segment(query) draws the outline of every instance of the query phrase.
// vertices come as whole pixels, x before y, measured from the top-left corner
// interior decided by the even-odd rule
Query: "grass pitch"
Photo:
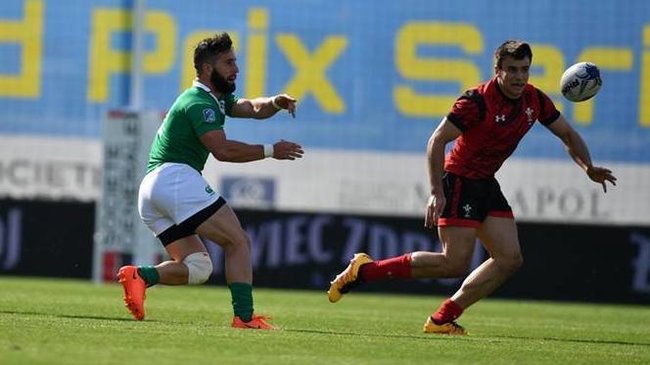
[[[0,364],[127,364],[131,365],[196,364],[437,364],[650,364],[650,308],[645,306],[601,305],[485,299],[469,309],[459,321],[470,331],[470,336],[456,337],[422,334],[421,328],[428,314],[437,307],[441,298],[435,297],[356,293],[346,296],[339,304],[329,304],[325,292],[255,289],[256,312],[273,316],[273,323],[282,328],[276,332],[230,329],[231,312],[229,292],[223,287],[154,287],[148,291],[146,321],[134,321],[123,306],[121,287],[116,284],[97,285],[83,281],[12,278],[0,278]]]

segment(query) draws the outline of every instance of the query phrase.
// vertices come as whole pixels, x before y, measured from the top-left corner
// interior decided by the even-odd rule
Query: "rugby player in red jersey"
[[[425,333],[466,334],[466,330],[455,322],[464,310],[495,290],[522,265],[523,261],[513,213],[495,178],[495,173],[516,148],[519,142],[536,121],[543,125],[562,141],[571,157],[585,172],[591,180],[602,185],[606,193],[606,181],[615,185],[616,179],[608,168],[593,166],[588,148],[580,136],[560,113],[545,93],[528,83],[533,52],[528,44],[518,40],[507,40],[495,52],[494,78],[467,91],[457,99],[450,112],[440,123],[430,137],[427,148],[428,170],[431,189],[425,216],[425,227],[430,228],[437,226],[443,252],[418,251],[375,262],[365,253],[356,253],[350,263],[332,282],[328,293],[329,301],[336,302],[351,289],[361,284],[392,278],[450,278],[463,276],[468,270],[477,237],[489,254],[489,258],[469,274],[455,293],[441,304],[437,311],[427,318],[423,329]],[[445,146],[453,140],[454,145],[445,158]]]

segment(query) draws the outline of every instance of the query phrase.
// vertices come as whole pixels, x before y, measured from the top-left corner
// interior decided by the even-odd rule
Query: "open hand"
[[[608,181],[615,186],[617,178],[612,175],[612,171],[608,169],[600,167],[591,166],[587,168],[586,172],[590,179],[595,182],[602,184],[604,192],[607,192],[606,182]]]
[[[304,153],[303,149],[299,144],[288,141],[282,140],[275,143],[274,148],[273,158],[280,160],[294,160],[297,158],[301,158]]]
[[[431,194],[428,200],[426,209],[425,218],[425,224],[424,224],[426,228],[432,228],[436,226],[439,219],[446,204],[446,200],[444,195],[442,192]]]

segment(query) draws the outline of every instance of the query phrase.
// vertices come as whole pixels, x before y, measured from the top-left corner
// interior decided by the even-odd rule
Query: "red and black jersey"
[[[446,118],[462,131],[461,137],[457,138],[453,147],[445,159],[445,170],[464,177],[476,179],[491,178],[516,148],[519,142],[530,129],[534,122],[539,122],[546,126],[558,119],[560,113],[547,95],[529,83],[526,85],[522,94],[518,99],[511,99],[505,96],[498,86],[498,81],[494,78],[489,81],[467,91],[457,99]]]

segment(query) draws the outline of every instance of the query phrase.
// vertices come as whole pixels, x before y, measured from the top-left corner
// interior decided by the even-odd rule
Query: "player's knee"
[[[511,256],[502,258],[496,260],[503,271],[505,271],[511,274],[517,271],[523,264],[523,257],[519,254]]]
[[[463,261],[453,261],[449,263],[449,264],[446,271],[447,271],[446,276],[450,278],[457,278],[466,275],[469,269],[469,263],[467,263]]]
[[[251,242],[250,238],[245,230],[242,228],[238,235],[237,235],[235,240],[236,244],[240,245],[249,249],[251,248]]]
[[[519,255],[517,255],[511,259],[509,265],[509,269],[513,272],[517,271],[517,270],[523,266],[523,261],[524,263],[523,257],[520,253]]]
[[[212,262],[207,252],[197,252],[187,256],[182,262],[187,266],[189,275],[188,276],[188,284],[192,285],[201,284],[207,281],[211,274],[212,274],[213,268]]]
[[[251,247],[251,241],[249,237],[246,232],[242,229],[239,233],[234,235],[227,240],[221,240],[220,244],[224,250],[229,251],[246,250],[250,251]]]
[[[444,277],[449,278],[457,278],[463,276],[465,276],[470,268],[471,259],[471,255],[461,255],[450,257],[447,255],[443,255],[444,261],[443,259],[442,263],[444,270]]]

